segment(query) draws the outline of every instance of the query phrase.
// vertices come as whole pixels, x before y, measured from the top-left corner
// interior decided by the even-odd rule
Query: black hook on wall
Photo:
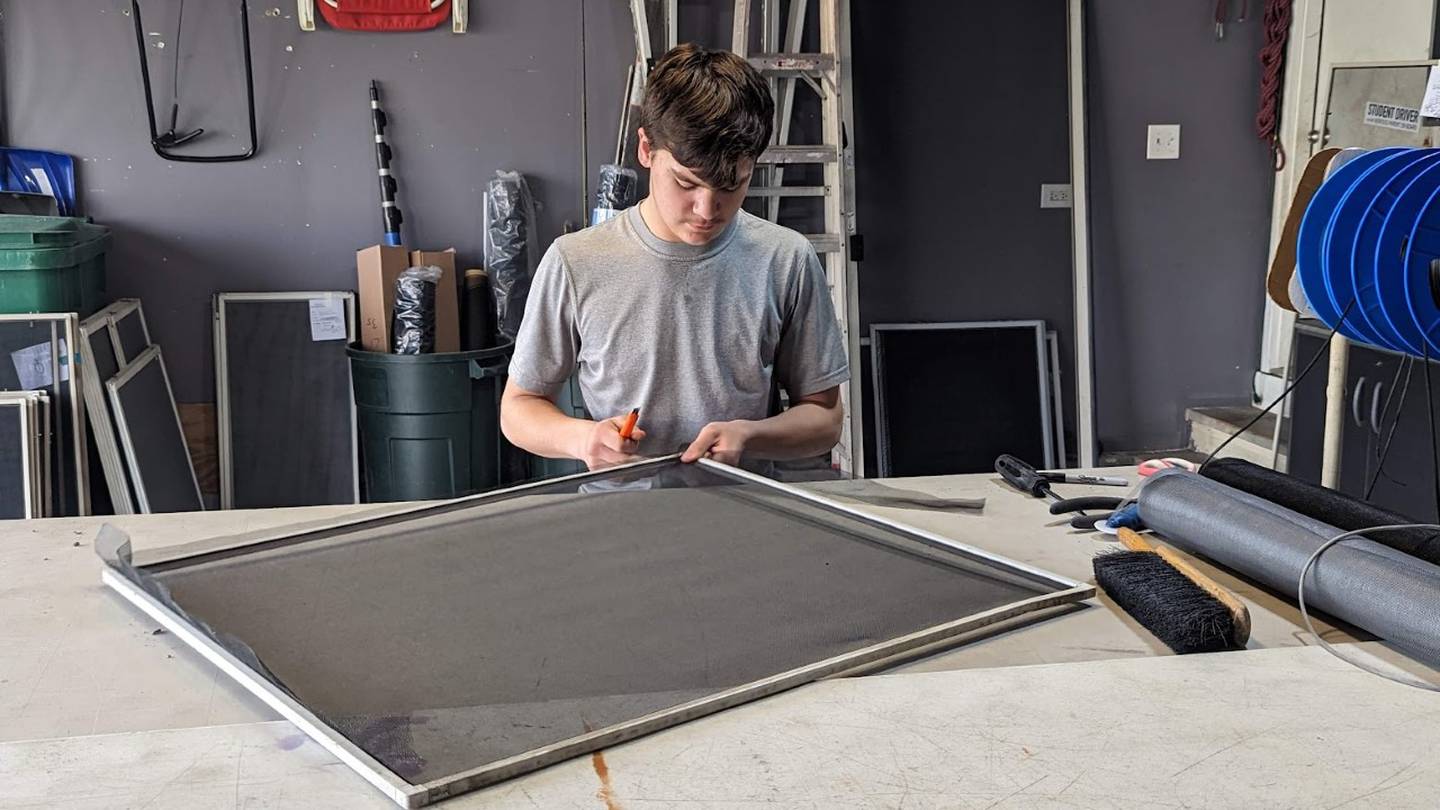
[[[189,155],[174,153],[170,149],[195,139],[204,132],[203,128],[181,133],[176,131],[178,115],[178,54],[179,26],[177,22],[176,85],[176,98],[172,99],[170,129],[163,133],[158,132],[139,0],[131,0],[132,11],[152,146],[159,156],[172,161],[209,163],[242,161],[252,157],[258,152],[258,145],[253,74],[247,0],[239,0],[248,110],[249,148],[243,152],[226,155]],[[179,20],[183,22],[183,0]]]

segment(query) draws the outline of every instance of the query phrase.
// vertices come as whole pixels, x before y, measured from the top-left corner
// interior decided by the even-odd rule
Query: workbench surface
[[[1103,597],[1018,628],[992,630],[964,645],[892,667],[883,674],[816,683],[461,797],[445,807],[619,807],[687,805],[913,806],[1279,806],[1382,802],[1387,806],[1432,806],[1440,771],[1429,766],[1440,743],[1440,695],[1389,683],[1316,649],[1291,605],[1202,562],[1199,566],[1246,599],[1255,624],[1248,651],[1176,658]],[[91,541],[106,519],[129,534],[138,554],[215,537],[387,513],[404,506],[369,505],[0,523],[0,749],[0,807],[392,807],[350,770],[102,585]],[[835,482],[810,485],[863,508],[1078,580],[1091,581],[1090,558],[1115,544],[1110,536],[1074,532],[1041,501],[1012,490],[992,473],[876,482]],[[931,511],[856,503],[897,489],[943,497],[985,497],[984,512]],[[1346,653],[1434,675],[1379,644],[1345,644]],[[1119,494],[1119,490],[1061,485],[1064,495]],[[1333,643],[1353,641],[1343,631],[1320,626]]]

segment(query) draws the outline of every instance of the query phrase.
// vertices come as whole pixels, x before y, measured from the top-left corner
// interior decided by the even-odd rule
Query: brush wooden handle
[[[1118,530],[1118,537],[1120,541],[1125,548],[1132,551],[1154,553],[1157,549],[1146,540],[1137,532],[1129,528],[1123,527]]]
[[[1231,592],[1200,571],[1176,552],[1166,547],[1153,545],[1134,530],[1122,527],[1118,531],[1120,542],[1130,551],[1155,553],[1207,593],[1222,603],[1232,615],[1236,629],[1234,641],[1237,647],[1242,647],[1248,642],[1252,625],[1248,607]]]

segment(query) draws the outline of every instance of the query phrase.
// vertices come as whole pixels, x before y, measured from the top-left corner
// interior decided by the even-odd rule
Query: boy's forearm
[[[543,397],[532,395],[507,387],[502,399],[501,410],[501,428],[506,438],[513,444],[533,454],[549,458],[579,459],[576,451],[593,426],[590,422],[565,415],[554,403]]]
[[[750,423],[750,437],[745,443],[745,456],[780,461],[812,457],[828,452],[839,441],[844,412],[837,394],[833,403],[802,400],[778,415]]]

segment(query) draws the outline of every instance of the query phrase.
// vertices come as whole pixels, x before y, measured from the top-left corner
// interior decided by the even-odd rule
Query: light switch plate
[[[1059,184],[1042,184],[1040,205],[1041,209],[1050,208],[1072,208],[1072,192],[1071,185],[1067,183]]]
[[[1149,124],[1147,128],[1147,139],[1146,158],[1150,160],[1161,159],[1178,159],[1180,155],[1180,124]]]

